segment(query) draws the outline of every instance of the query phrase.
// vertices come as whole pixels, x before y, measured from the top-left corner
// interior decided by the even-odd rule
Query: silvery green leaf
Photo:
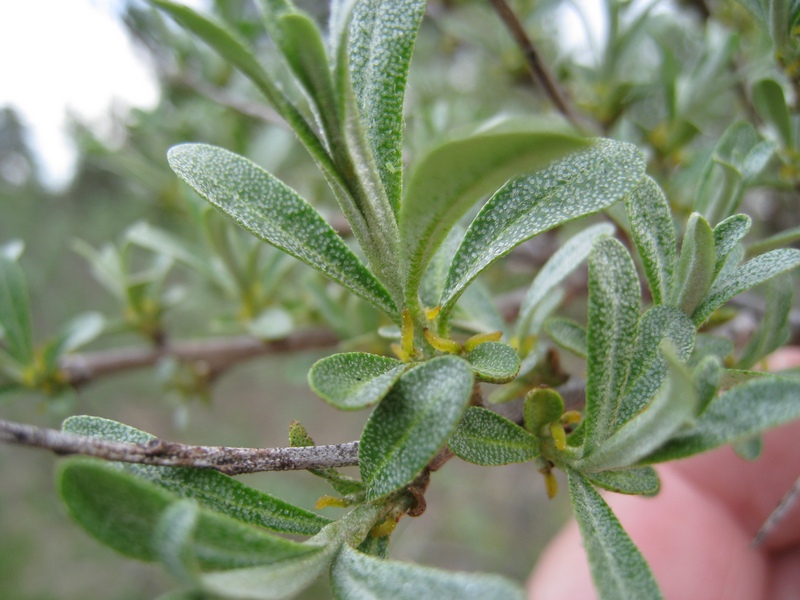
[[[713,232],[707,221],[698,213],[693,213],[689,219],[683,241],[676,277],[676,282],[670,303],[679,307],[689,314],[693,312],[713,284],[716,271],[717,257]]]
[[[693,379],[697,395],[697,414],[701,415],[716,397],[721,385],[723,372],[721,360],[713,354],[709,354],[700,360],[693,373]]]
[[[505,337],[507,333],[507,325],[496,305],[495,299],[485,284],[480,281],[475,281],[465,292],[461,297],[453,317],[452,326],[476,333],[488,333],[500,331]],[[442,331],[446,334],[447,324],[440,322],[443,326]]]
[[[736,214],[724,220],[714,227],[713,233],[716,250],[716,258],[715,275],[720,273],[728,257],[734,249],[742,240],[749,230],[752,222],[749,216],[742,214]]]
[[[541,302],[547,298],[559,284],[565,280],[588,256],[594,240],[601,235],[612,235],[615,227],[606,223],[601,223],[590,227],[575,235],[560,247],[548,260],[538,272],[527,292],[521,304],[517,324],[516,333],[517,339],[522,340],[530,333],[530,323],[534,312]]]
[[[644,159],[640,152],[630,144],[608,140],[597,140],[591,148],[563,159],[540,172],[512,180],[495,193],[482,209],[470,226],[455,256],[442,297],[442,320],[447,317],[466,286],[484,269],[518,245],[537,234],[574,219],[603,210],[620,200],[636,187],[644,173]]]
[[[202,573],[200,580],[203,589],[226,598],[232,598],[246,600],[279,600],[292,598],[309,586],[328,569],[338,547],[338,543],[322,547],[317,547],[316,551],[301,557],[269,565]]]
[[[288,187],[248,160],[221,148],[200,144],[185,144],[171,148],[168,155],[170,165],[176,173],[202,196],[251,233],[314,267],[396,319],[397,310],[388,292],[348,247],[315,209]]]
[[[754,242],[747,247],[747,255],[752,256],[764,253],[771,250],[786,247],[797,242],[800,238],[800,227],[795,227]]]
[[[524,600],[524,592],[519,585],[499,576],[480,574],[450,572],[398,561],[385,560],[369,556],[343,545],[331,568],[331,581],[335,599],[340,600],[418,600],[425,598],[436,598],[442,600]]]
[[[407,293],[416,293],[423,275],[435,253],[453,227],[478,200],[495,190],[513,176],[537,171],[570,153],[586,147],[588,142],[572,134],[547,128],[537,123],[518,123],[506,123],[477,131],[471,135],[447,142],[435,148],[420,160],[410,175],[399,217],[401,241],[407,273]],[[591,211],[577,211],[573,208],[570,212],[579,213],[562,219],[575,218]],[[560,223],[556,221],[538,229],[542,231]],[[539,231],[535,231],[515,244],[520,243]]]
[[[457,224],[451,230],[437,251],[430,263],[420,283],[419,296],[424,307],[434,307],[438,305],[450,265],[454,255],[464,236],[465,229]]]
[[[745,256],[746,250],[742,244],[737,244],[731,251],[724,263],[720,271],[716,276],[715,283],[717,283],[729,277],[741,264]]]
[[[582,472],[583,477],[596,486],[613,492],[634,495],[645,495],[650,496],[658,493],[660,486],[659,478],[655,470],[649,467],[633,467],[628,469],[593,472]]]
[[[755,461],[760,457],[763,447],[761,435],[757,435],[747,439],[733,443],[732,446],[737,455],[743,459],[749,461]]]
[[[785,96],[781,85],[773,79],[763,79],[753,84],[752,91],[753,103],[760,116],[768,123],[772,125],[779,136],[784,147],[791,148],[795,145],[790,113],[787,107]]]
[[[635,190],[625,198],[625,203],[634,241],[641,256],[654,304],[660,304],[666,301],[672,291],[676,259],[676,244],[675,231],[670,208],[663,191],[651,177],[646,176]]]
[[[418,29],[425,10],[424,0],[389,3],[378,0],[361,0],[354,5],[349,28],[349,67],[360,116],[365,126],[368,141],[389,200],[396,213],[399,209],[402,192],[402,175],[403,103],[409,65]]]
[[[30,302],[24,274],[18,263],[0,255],[0,333],[2,331],[6,352],[23,366],[33,361],[33,338],[30,311]]]
[[[772,378],[774,374],[761,371],[746,370],[738,369],[723,369],[721,374],[719,387],[723,390],[728,390],[737,386],[755,379],[766,378]]]
[[[766,430],[800,418],[800,380],[773,376],[766,378],[760,378],[735,386],[714,399],[693,426],[678,433],[668,442],[641,462],[649,464],[691,456],[723,445],[746,440]]]
[[[539,442],[536,437],[515,423],[488,409],[477,407],[469,407],[455,430],[448,439],[448,446],[456,456],[470,463],[487,466],[491,466],[527,462],[539,455]]]
[[[405,372],[390,392],[381,402],[370,417],[363,431],[359,448],[359,462],[362,479],[367,486],[367,500],[375,500],[401,488],[412,481],[440,449],[463,415],[473,390],[473,374],[466,361],[454,356],[443,356],[428,361]]]
[[[59,333],[55,343],[58,354],[72,352],[88,344],[99,337],[102,333],[107,322],[101,313],[95,312],[88,312],[77,316],[68,322]]]
[[[749,122],[740,121],[733,124],[723,133],[705,167],[698,190],[696,204],[697,210],[704,215],[709,222],[716,223],[729,216],[737,210],[745,187],[764,167],[774,151],[774,147],[771,143],[762,141],[758,133]]]
[[[715,310],[739,293],[757,285],[765,282],[780,274],[791,270],[800,265],[800,250],[791,248],[776,250],[757,256],[734,270],[726,276],[720,276],[699,304],[692,315],[692,319],[696,325],[702,324],[711,314]]]
[[[329,66],[328,58],[321,34],[316,24],[306,15],[297,11],[283,10],[279,14],[267,19],[274,24],[270,28],[270,33],[293,73],[315,104],[329,142],[339,134],[340,125],[339,120],[340,112],[334,88],[334,82]],[[273,1],[260,2],[262,8]]]
[[[125,236],[127,241],[139,246],[169,257],[188,266],[210,281],[215,279],[216,275],[209,261],[200,257],[196,248],[189,247],[186,242],[175,235],[143,221],[139,221],[127,229]]]
[[[141,560],[152,561],[159,558],[157,529],[164,513],[181,500],[180,496],[113,464],[93,459],[79,457],[69,459],[60,465],[57,476],[59,491],[71,514],[80,525],[101,542],[128,556]],[[306,545],[271,534],[260,528],[203,507],[198,507],[197,521],[191,532],[191,554],[200,570],[230,569],[283,562],[317,552],[318,548]]]
[[[188,500],[180,500],[168,506],[161,514],[153,534],[153,544],[158,555],[158,559],[175,578],[183,582],[194,583],[197,575],[200,571],[200,567],[197,563],[192,544],[200,516],[200,509],[195,502]]]
[[[572,352],[582,358],[586,358],[588,353],[587,344],[587,333],[585,328],[576,322],[566,318],[556,317],[547,320],[544,325],[545,333],[559,346]]]
[[[593,579],[601,600],[619,600],[624,598],[635,599],[658,600],[662,598],[659,588],[644,558],[624,530],[610,508],[583,475],[570,469],[567,473],[570,496],[588,558]]]
[[[586,453],[593,452],[612,432],[620,396],[626,385],[633,355],[638,326],[641,294],[638,277],[632,259],[623,245],[615,238],[601,238],[596,241],[589,258],[589,298],[587,341],[587,371],[586,404],[584,427],[586,431]]]
[[[667,374],[667,363],[658,348],[665,340],[669,340],[678,357],[682,362],[689,358],[694,344],[695,328],[690,319],[682,310],[676,307],[662,305],[651,307],[640,319],[637,339],[626,386],[618,401],[614,426],[618,427],[627,421],[653,399],[661,386]]]
[[[308,374],[309,386],[321,397],[335,407],[346,410],[356,410],[378,403],[389,391],[395,383],[410,366],[394,359],[367,353],[354,352],[336,354],[322,359],[314,364]]]
[[[365,126],[360,117],[349,71],[345,69],[339,74],[337,91],[343,114],[343,139],[335,144],[334,156],[342,171],[350,174],[341,191],[336,195],[341,207],[361,248],[379,279],[385,283],[396,299],[402,295],[402,270],[398,266],[400,252],[400,235],[394,210],[380,177],[379,171],[366,136]]]
[[[695,340],[695,346],[692,354],[690,358],[686,363],[690,366],[697,366],[706,356],[714,356],[718,358],[721,363],[733,354],[734,348],[732,341],[726,338],[705,333],[698,333]]]
[[[348,27],[352,13],[352,9],[356,0],[331,0],[329,12],[328,29],[329,56],[335,60],[341,55],[340,46],[347,46],[347,36],[349,33]]]
[[[158,467],[145,465],[113,463],[121,469],[147,480],[180,497],[195,500],[203,507],[226,514],[239,520],[282,533],[299,534],[317,534],[330,520],[249,487],[236,480],[215,471],[173,467]],[[66,419],[61,427],[64,432],[117,441],[145,444],[156,438],[150,434],[112,420],[87,416],[77,416]]]
[[[765,309],[757,328],[742,351],[737,367],[743,369],[750,369],[760,360],[785,344],[791,335],[789,320],[790,313],[792,308],[793,292],[792,277],[788,274],[783,274],[774,278],[767,283]]]
[[[692,420],[696,412],[697,398],[693,382],[688,372],[680,365],[670,349],[665,352],[670,363],[669,374],[650,403],[629,419],[598,445],[588,446],[584,451],[583,457],[571,464],[574,468],[584,471],[599,471],[625,468],[631,466],[661,446],[683,427]],[[666,351],[663,342],[660,350]]]
[[[467,354],[466,358],[477,378],[482,381],[498,384],[507,383],[515,378],[520,368],[520,359],[515,349],[505,343],[489,341],[480,344]]]
[[[244,43],[224,27],[186,6],[165,0],[149,0],[154,4],[175,19],[184,27],[199,37],[216,51],[223,58],[238,69],[254,83],[280,115],[284,118],[296,133],[316,162],[329,178],[335,179],[336,170],[322,143],[306,119],[283,92],[280,87],[264,69]]]

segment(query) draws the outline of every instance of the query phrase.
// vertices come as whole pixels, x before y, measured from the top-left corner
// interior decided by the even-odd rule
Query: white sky
[[[38,155],[45,181],[50,186],[56,188],[68,182],[74,166],[75,152],[65,129],[68,111],[93,124],[100,134],[111,105],[150,107],[158,102],[158,89],[147,65],[137,53],[114,15],[120,4],[119,0],[0,0],[0,106],[13,105],[21,115],[32,136],[31,142]],[[583,38],[583,25],[571,11],[564,10],[564,28],[568,48],[575,37]],[[589,11],[592,24],[597,26],[596,0],[578,0]],[[205,0],[182,0],[201,9]]]
[[[20,112],[33,137],[32,142],[40,156],[40,162],[48,184],[57,188],[69,179],[76,153],[65,135],[66,110],[101,127],[113,99],[129,106],[151,107],[158,101],[158,92],[154,79],[128,40],[124,30],[112,13],[118,4],[113,0],[6,0],[0,3],[0,106],[11,104]]]

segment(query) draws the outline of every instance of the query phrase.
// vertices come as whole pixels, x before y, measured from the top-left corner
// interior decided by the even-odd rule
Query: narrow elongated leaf
[[[723,371],[721,361],[717,356],[711,355],[706,355],[698,364],[693,373],[693,379],[697,396],[697,415],[702,414],[717,395],[721,384]]]
[[[410,482],[438,452],[462,416],[472,392],[473,376],[468,364],[461,358],[445,356],[430,360],[404,373],[387,397],[382,401],[370,417],[362,434],[359,450],[359,461],[362,479],[367,485],[367,499],[373,500],[399,489]]]
[[[733,354],[734,348],[733,344],[729,339],[709,334],[701,333],[697,333],[695,341],[695,346],[692,354],[687,364],[691,366],[697,366],[706,356],[713,356],[719,359],[721,363],[726,362],[726,359]]]
[[[196,500],[203,507],[226,514],[239,520],[279,532],[295,534],[315,534],[331,521],[325,518],[254,489],[216,471],[171,467],[160,467],[131,464],[118,464],[120,468],[147,480],[180,497]],[[156,438],[150,434],[112,420],[86,416],[68,418],[62,426],[65,432],[111,440],[144,444]]]
[[[508,328],[501,312],[499,311],[491,292],[483,282],[476,281],[461,297],[451,324],[466,331],[477,333],[490,333],[499,331],[506,337]],[[442,334],[447,336],[449,324],[440,322]]]
[[[189,583],[194,583],[196,576],[200,571],[200,567],[195,559],[192,544],[194,536],[200,517],[200,511],[197,504],[189,500],[180,500],[169,505],[161,514],[153,534],[152,544],[158,555],[158,559],[176,579]]]
[[[345,71],[339,74],[338,87],[339,102],[343,111],[343,142],[337,146],[334,153],[344,172],[353,172],[347,183],[348,194],[340,196],[340,204],[362,249],[369,260],[372,267],[393,294],[401,295],[404,273],[397,263],[401,254],[399,230],[395,210],[389,199],[368,141],[365,126],[358,113],[357,102],[349,74]],[[342,57],[339,62],[345,64],[346,58]]]
[[[344,545],[333,563],[331,570],[331,581],[335,599],[340,600],[418,600],[425,598],[476,600],[521,600],[525,597],[521,586],[499,576],[449,572],[397,561],[384,560],[372,557]]]
[[[474,373],[481,381],[498,384],[507,383],[515,378],[520,368],[520,360],[516,350],[507,344],[499,342],[484,342],[471,351],[466,357],[471,366]]]
[[[644,159],[637,149],[629,144],[608,140],[597,140],[592,148],[561,160],[541,172],[512,180],[497,192],[486,204],[470,226],[454,258],[441,300],[442,308],[441,319],[447,316],[466,286],[484,269],[518,245],[537,234],[574,219],[605,209],[623,198],[636,187],[644,173]]]
[[[586,358],[588,353],[587,344],[587,333],[585,328],[578,323],[566,318],[556,317],[547,320],[544,327],[546,334],[559,346],[572,352],[582,358]]]
[[[314,267],[396,319],[397,310],[387,291],[326,222],[318,212],[292,190],[250,161],[224,149],[201,144],[185,144],[171,148],[168,155],[170,165],[175,172],[201,195],[252,234]]]
[[[773,278],[767,285],[766,295],[766,303],[763,316],[757,328],[743,350],[737,365],[739,369],[750,369],[758,361],[784,345],[790,337],[791,333],[789,318],[792,307],[793,293],[792,279],[788,273]]]
[[[749,122],[741,121],[733,124],[723,133],[705,167],[698,187],[696,206],[709,222],[716,223],[726,218],[735,212],[741,200],[744,190],[766,165],[774,150],[774,144],[762,140],[755,128]]]
[[[59,469],[58,482],[62,497],[72,515],[86,530],[103,543],[128,556],[147,561],[159,558],[156,531],[161,518],[169,507],[180,501],[179,497],[156,485],[108,463],[82,457],[67,460]],[[200,569],[227,569],[279,562],[316,552],[319,549],[270,534],[261,529],[200,507],[191,542],[191,551]]]
[[[640,307],[640,290],[638,276],[630,256],[622,244],[614,238],[602,238],[596,241],[589,259],[589,295],[587,375],[585,423],[587,453],[591,451],[611,433],[619,400],[627,380],[634,349],[632,341],[636,339]]]
[[[341,353],[322,359],[313,365],[308,375],[309,385],[320,396],[335,407],[346,410],[356,410],[378,403],[386,394],[409,366],[397,360],[368,353]]]
[[[736,214],[724,220],[714,227],[713,232],[714,240],[716,248],[716,259],[715,274],[720,273],[728,257],[734,249],[749,231],[752,222],[749,216],[742,214]]]
[[[654,469],[647,467],[634,467],[626,469],[613,471],[612,470],[596,472],[582,472],[583,476],[594,485],[613,492],[634,495],[654,495],[659,492],[660,484],[659,478]]]
[[[432,151],[420,161],[411,176],[400,213],[400,229],[407,267],[407,289],[415,293],[426,269],[436,251],[452,228],[473,204],[486,195],[491,193],[513,176],[536,171],[572,152],[585,148],[588,142],[574,135],[537,126],[516,125],[513,129],[507,125],[480,131],[470,136],[445,143]],[[552,223],[539,230],[549,229],[558,223]]]
[[[276,110],[289,124],[328,177],[336,180],[335,169],[327,152],[309,123],[260,64],[242,41],[224,27],[186,6],[165,0],[149,0],[155,5],[175,19],[184,27],[199,37],[216,51],[219,55],[237,68],[254,83]]]
[[[329,139],[338,134],[339,123],[338,118],[340,114],[326,52],[321,33],[315,23],[307,16],[298,12],[292,12],[280,16],[273,30],[278,34],[275,40],[281,52],[296,76],[315,103]]]
[[[623,529],[610,508],[584,477],[575,471],[568,470],[568,479],[570,496],[589,561],[591,572],[598,592],[602,600],[618,600],[624,598],[636,598],[655,600],[662,598],[659,588],[644,558]]]
[[[349,69],[360,115],[382,182],[395,213],[399,210],[402,191],[402,123],[404,95],[409,65],[417,33],[425,8],[425,0],[415,0],[397,3],[389,3],[378,0],[365,0],[355,3],[349,29]]]
[[[654,303],[658,305],[666,301],[672,289],[676,259],[676,244],[675,231],[670,208],[663,191],[651,177],[646,176],[639,185],[625,200],[627,213],[631,226],[631,232],[642,260]]]
[[[621,426],[598,446],[587,449],[583,457],[574,463],[574,467],[584,471],[597,471],[626,468],[635,464],[663,444],[676,432],[690,422],[696,413],[697,395],[691,378],[669,350],[668,355],[671,364],[668,376],[651,402]]]
[[[338,545],[333,545],[317,548],[315,552],[293,559],[269,565],[204,573],[200,578],[203,589],[226,598],[234,598],[246,600],[278,600],[291,598],[310,585],[330,567]]]
[[[520,307],[516,333],[517,339],[522,340],[528,335],[530,329],[529,325],[534,312],[538,305],[588,257],[593,241],[601,235],[612,235],[615,227],[606,223],[601,223],[590,227],[572,237],[553,254],[538,272],[526,294]]]
[[[461,459],[474,464],[490,466],[527,462],[539,455],[539,443],[537,438],[523,428],[502,416],[485,408],[469,407],[448,441],[448,447]]]
[[[734,270],[727,276],[720,276],[713,286],[699,304],[692,315],[693,322],[697,325],[702,324],[711,314],[715,310],[739,293],[757,285],[765,282],[780,274],[796,268],[800,263],[800,250],[790,248],[776,250],[757,256]]]
[[[630,371],[624,392],[619,400],[614,423],[615,428],[623,424],[653,399],[661,386],[667,373],[667,363],[659,349],[664,340],[669,340],[679,359],[683,362],[689,358],[694,344],[695,328],[690,319],[680,308],[668,306],[656,306],[647,311],[641,319]]]
[[[0,255],[0,325],[6,345],[7,352],[20,363],[24,365],[30,363],[33,358],[33,344],[28,293],[24,275],[18,263]]]
[[[684,237],[673,296],[671,303],[682,308],[688,315],[693,312],[713,283],[716,270],[717,256],[713,232],[707,221],[698,213],[693,213],[689,220]]]
[[[791,117],[786,102],[783,90],[779,83],[772,79],[764,79],[757,82],[752,89],[753,102],[760,116],[774,127],[780,137],[784,147],[789,148],[794,147]]]
[[[670,441],[640,462],[650,464],[691,456],[727,444],[746,440],[766,430],[800,418],[800,380],[774,377],[753,380],[734,387],[713,400],[692,427],[678,433]]]
[[[800,238],[800,227],[795,227],[754,242],[747,247],[747,255],[754,256],[772,250],[786,247],[797,242]]]

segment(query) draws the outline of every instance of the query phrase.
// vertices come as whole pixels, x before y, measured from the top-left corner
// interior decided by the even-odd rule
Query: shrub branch
[[[217,446],[195,446],[156,439],[144,444],[114,441],[62,432],[57,430],[0,420],[0,442],[48,449],[60,455],[77,454],[98,457],[106,460],[162,466],[212,469],[228,475],[233,475],[269,471],[298,470],[352,466],[358,465],[358,441],[339,444],[301,447],[267,448],[248,448]]]

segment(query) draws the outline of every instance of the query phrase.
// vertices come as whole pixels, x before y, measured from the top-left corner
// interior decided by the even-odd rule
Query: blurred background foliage
[[[386,352],[389,342],[374,333],[384,323],[372,309],[270,248],[258,244],[199,201],[170,171],[164,158],[168,147],[187,140],[215,144],[249,157],[300,192],[339,227],[343,225],[324,181],[290,132],[243,77],[156,12],[132,1],[124,10],[124,23],[157,72],[162,98],[153,110],[115,110],[111,136],[98,136],[90,126],[75,119],[71,132],[80,154],[74,178],[66,189],[53,191],[44,186],[22,122],[11,108],[0,109],[0,245],[21,239],[25,248],[20,260],[28,282],[36,341],[50,340],[72,318],[89,310],[102,314],[102,336],[91,335],[89,350],[164,344],[174,340],[241,334],[269,340],[317,326],[332,328],[344,348]],[[750,241],[800,225],[796,204],[800,170],[794,31],[782,37],[762,26],[752,11],[764,3],[700,0],[676,2],[602,0],[603,24],[580,3],[566,0],[516,0],[509,2],[588,132],[634,142],[648,155],[648,172],[661,184],[678,216],[700,209],[708,215],[738,202],[755,219]],[[191,443],[262,446],[286,445],[288,423],[298,418],[319,444],[356,440],[367,415],[340,414],[308,391],[306,373],[320,351],[256,358],[213,381],[198,365],[162,360],[155,368],[107,377],[75,390],[69,385],[24,390],[12,384],[0,400],[2,418],[54,427],[67,412],[112,418],[163,437]],[[406,106],[406,155],[413,157],[454,131],[503,114],[555,114],[549,99],[530,78],[523,56],[487,0],[430,0],[412,64]],[[161,569],[113,556],[70,522],[51,487],[52,456],[7,446],[0,454],[0,599],[154,598],[169,586]],[[527,467],[484,469],[454,461],[433,481],[423,524],[403,519],[392,556],[448,568],[486,570],[524,579],[544,544],[569,512],[561,498],[548,504],[538,476]],[[556,232],[530,242],[491,269],[484,282],[510,306],[566,232]],[[259,49],[265,63],[279,70],[252,3],[242,0],[217,0],[207,6]],[[248,483],[307,508],[327,490],[317,479],[302,473],[273,473],[246,477]],[[565,311],[579,320],[584,312],[578,280],[565,295]],[[297,4],[325,21],[325,3],[309,0]],[[587,44],[567,43],[586,36]],[[610,213],[625,228],[624,217]]]

